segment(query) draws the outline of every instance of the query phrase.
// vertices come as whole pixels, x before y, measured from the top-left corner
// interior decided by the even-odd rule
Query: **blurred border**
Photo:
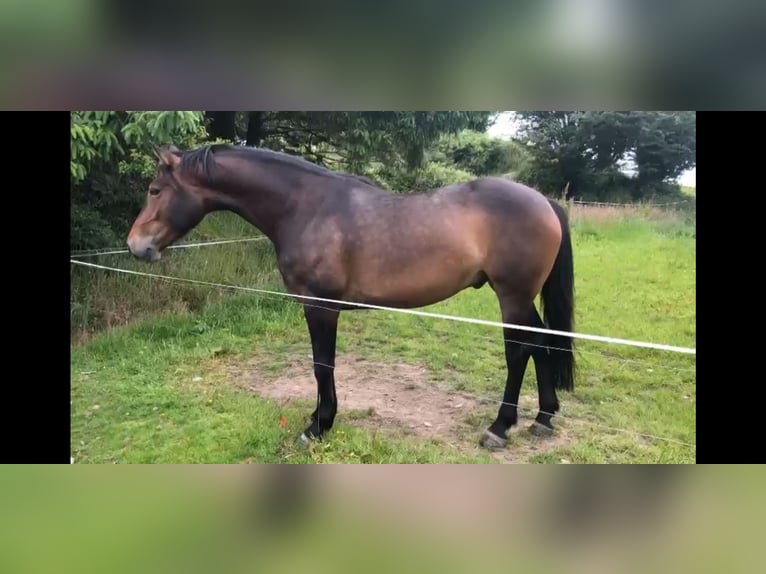
[[[0,102],[5,109],[46,110],[93,109],[289,109],[318,110],[403,109],[759,109],[766,100],[766,65],[760,56],[766,40],[761,31],[766,5],[753,1],[682,0],[673,4],[632,0],[551,0],[510,2],[445,0],[439,4],[394,2],[385,4],[338,2],[328,5],[294,2],[281,3],[211,4],[194,1],[153,4],[144,1],[96,2],[92,0],[11,0],[0,8],[0,37],[6,48],[0,59]]]
[[[288,574],[303,572],[408,572],[452,574],[515,567],[538,572],[687,572],[755,571],[759,562],[760,525],[766,514],[763,488],[764,467],[616,467],[606,470],[577,467],[505,467],[415,466],[376,466],[320,467],[133,466],[31,467],[5,466],[0,473],[0,562],[8,572],[147,572],[272,571]]]

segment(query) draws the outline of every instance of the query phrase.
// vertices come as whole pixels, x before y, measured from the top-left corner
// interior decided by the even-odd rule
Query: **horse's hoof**
[[[536,421],[534,421],[528,428],[530,434],[534,436],[542,438],[546,438],[550,437],[554,435],[554,429],[546,426]]]
[[[488,430],[486,430],[483,434],[479,442],[480,446],[481,446],[490,450],[500,450],[505,448],[507,444],[507,439],[500,437]]]
[[[299,436],[299,441],[302,446],[306,448],[310,448],[311,444],[314,443],[319,442],[319,439],[310,433],[308,434],[304,432]]]
[[[313,443],[322,442],[322,436],[316,436],[313,432],[309,431],[305,431],[300,435],[299,440],[304,446],[308,446]]]

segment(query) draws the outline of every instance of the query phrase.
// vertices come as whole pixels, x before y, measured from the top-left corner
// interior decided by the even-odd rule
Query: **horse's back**
[[[335,244],[336,234],[330,242],[330,227],[342,233],[343,247],[339,255],[347,272],[345,284],[349,295],[357,299],[399,305],[424,305],[447,297],[468,286],[481,284],[483,277],[514,271],[524,274],[527,260],[540,259],[535,252],[541,243],[546,215],[556,217],[543,195],[525,186],[500,178],[480,178],[473,181],[447,186],[427,192],[408,194],[384,192],[364,186],[354,187],[337,197],[338,205],[332,220],[322,224],[328,231],[328,244]]]
[[[548,199],[540,192],[522,183],[510,179],[494,176],[486,176],[453,186],[449,186],[439,189],[434,193],[452,194],[477,206],[485,206],[494,213],[498,210],[502,212],[523,212],[529,215],[536,212],[544,214],[549,213],[551,209]]]

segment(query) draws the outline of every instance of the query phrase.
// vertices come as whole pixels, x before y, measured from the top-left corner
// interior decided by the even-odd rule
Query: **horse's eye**
[[[156,187],[151,187],[149,190],[149,194],[152,195],[157,195],[160,193],[161,189]]]

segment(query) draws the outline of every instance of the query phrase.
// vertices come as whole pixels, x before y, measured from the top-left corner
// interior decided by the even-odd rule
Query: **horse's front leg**
[[[305,305],[304,312],[311,339],[314,363],[314,373],[317,381],[318,393],[318,403],[310,424],[301,437],[305,440],[312,439],[321,439],[324,433],[332,428],[337,410],[337,401],[335,389],[334,372],[336,345],[337,327],[339,311]]]

